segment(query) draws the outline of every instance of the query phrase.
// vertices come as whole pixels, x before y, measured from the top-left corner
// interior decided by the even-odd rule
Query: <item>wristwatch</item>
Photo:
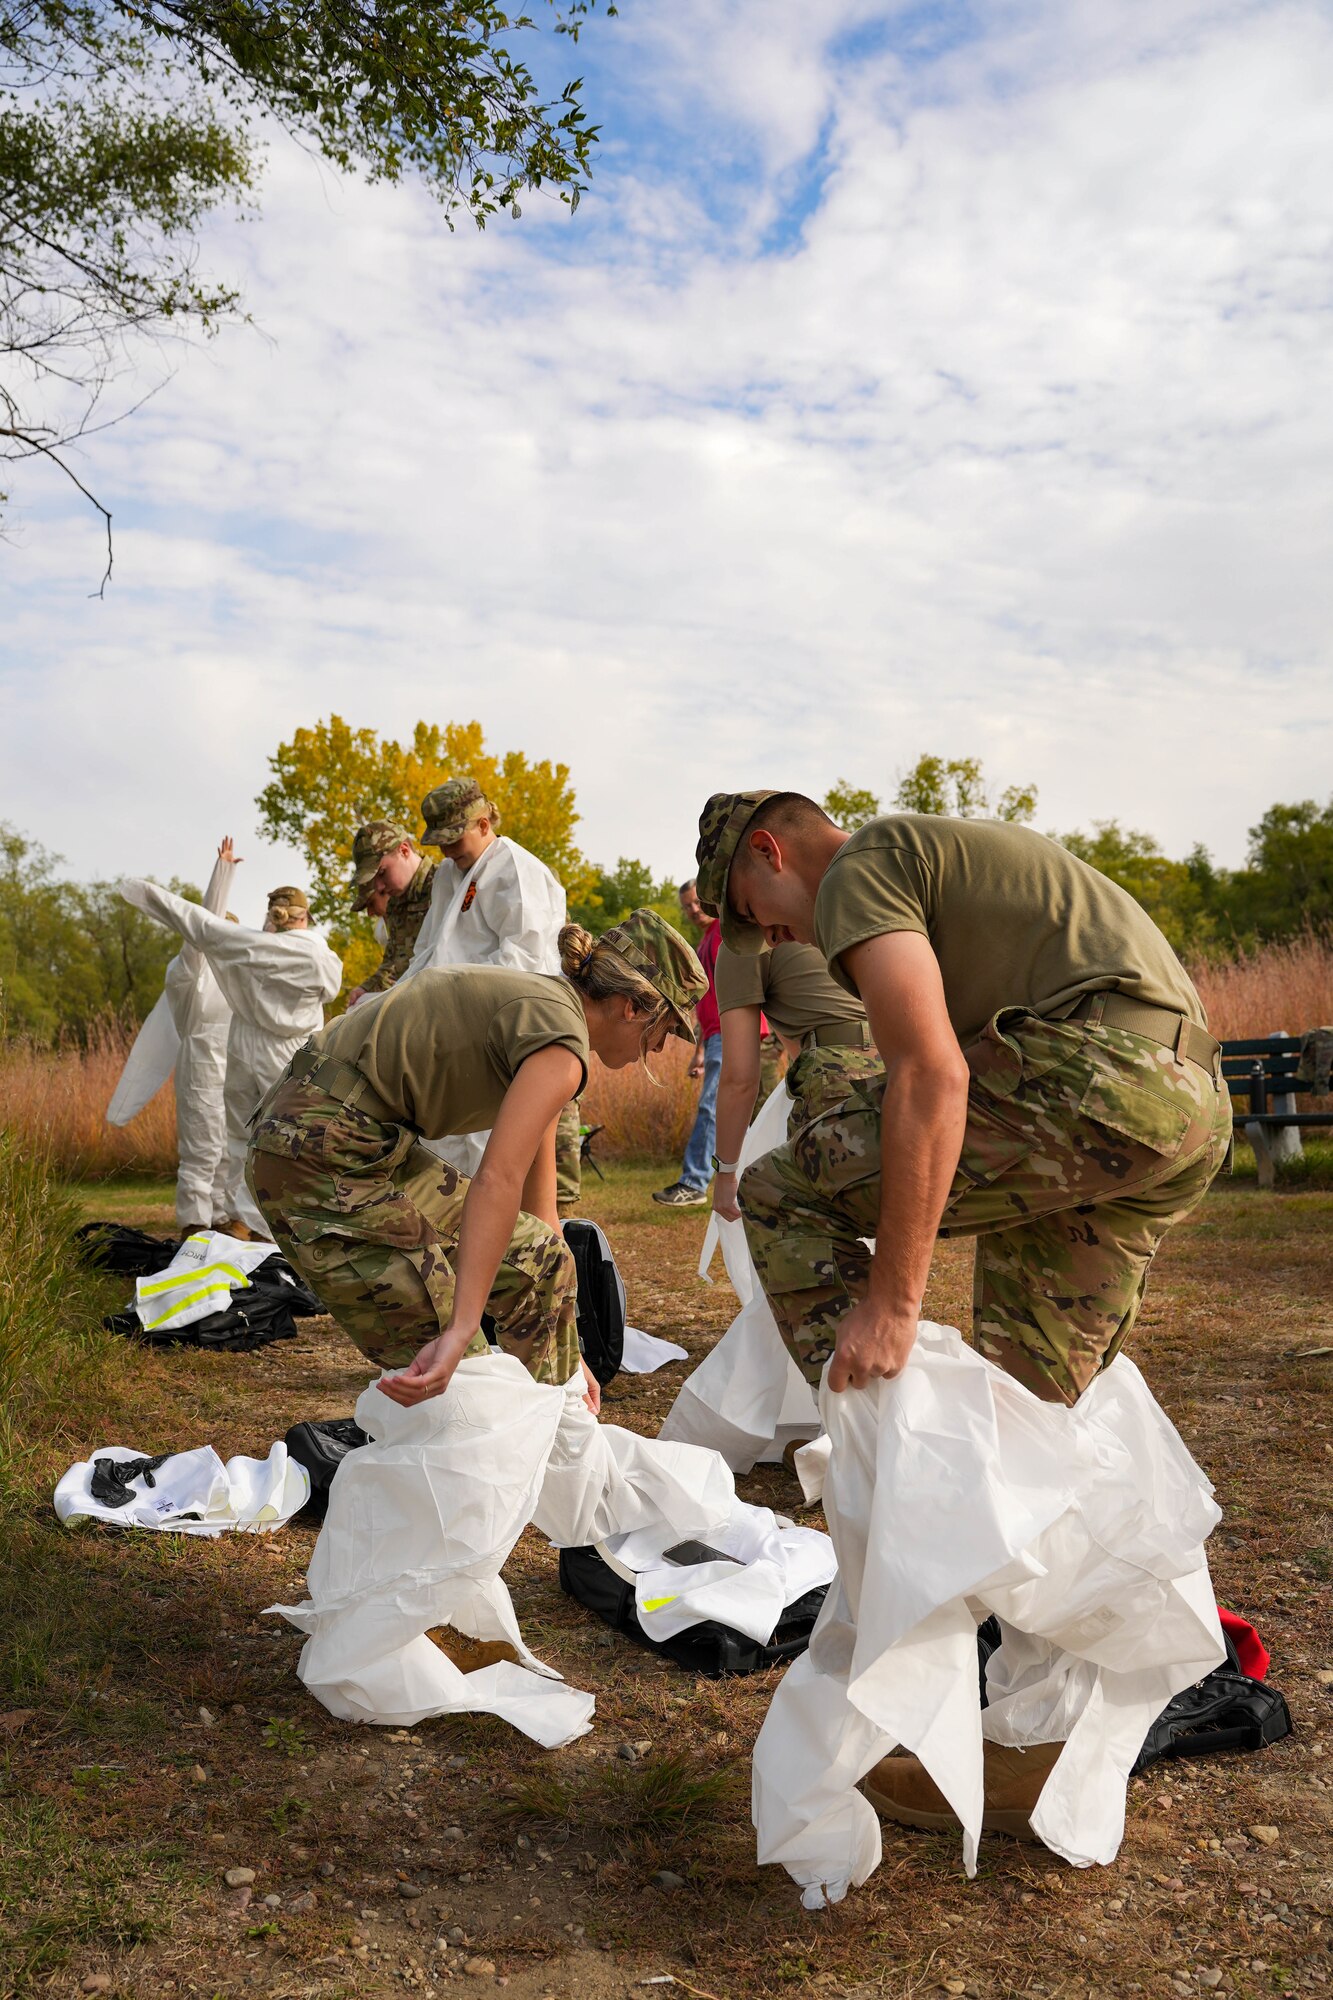
[[[715,1174],[733,1175],[739,1170],[739,1161],[730,1164],[722,1162],[714,1152],[712,1156],[712,1167]]]

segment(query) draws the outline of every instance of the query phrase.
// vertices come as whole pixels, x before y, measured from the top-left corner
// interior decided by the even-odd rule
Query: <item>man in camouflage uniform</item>
[[[699,891],[720,912],[725,942],[742,953],[790,938],[820,945],[838,982],[862,999],[888,1075],[867,1077],[743,1175],[739,1196],[752,1256],[784,1339],[813,1383],[832,1356],[832,1390],[899,1373],[911,1349],[935,1234],[976,1237],[973,1338],[980,1349],[1042,1398],[1072,1404],[1123,1344],[1138,1311],[1151,1259],[1166,1230],[1196,1206],[1226,1156],[1231,1109],[1197,995],[1160,933],[1132,898],[1056,844],[1025,828],[907,814],[889,816],[848,837],[801,795],[759,791],[711,798],[700,820]]]
[[[407,830],[397,823],[377,819],[360,827],[353,844],[353,909],[383,920],[387,936],[380,965],[348,995],[349,1007],[366,995],[390,988],[408,968],[430,903],[437,863],[418,854]]]
[[[1192,984],[1146,913],[1122,890],[1057,844],[1018,825],[892,814],[847,836],[803,795],[760,791],[712,797],[700,818],[699,893],[719,909],[725,942],[741,953],[788,941],[817,944],[838,984],[860,996],[885,1073],[864,1079],[743,1174],[738,1195],[752,1257],[784,1341],[808,1377],[834,1394],[900,1375],[912,1351],[937,1234],[975,1237],[973,1340],[984,1354],[1042,1400],[1073,1406],[1133,1328],[1153,1254],[1168,1228],[1198,1204],[1224,1158],[1232,1119],[1215,1042]],[[983,1741],[983,1823],[1024,1836],[1063,1744]],[[899,1824],[943,1830],[959,1823],[921,1756],[895,1753],[863,1773],[866,1799]]]

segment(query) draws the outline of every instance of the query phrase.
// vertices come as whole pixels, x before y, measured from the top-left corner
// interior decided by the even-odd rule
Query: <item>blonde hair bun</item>
[[[561,973],[573,980],[584,969],[595,944],[593,936],[579,924],[569,923],[562,927],[558,935],[558,947]]]

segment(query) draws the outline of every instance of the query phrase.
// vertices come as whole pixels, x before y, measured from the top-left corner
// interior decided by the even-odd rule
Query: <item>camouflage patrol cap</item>
[[[705,911],[720,918],[723,941],[734,950],[745,955],[754,955],[766,948],[763,933],[756,924],[741,922],[728,906],[726,893],[728,874],[737,849],[748,824],[762,803],[777,794],[773,789],[712,795],[700,816],[696,860],[697,864],[696,893]]]
[[[498,830],[499,815],[476,780],[471,778],[453,778],[432,790],[422,801],[421,814],[426,823],[421,844],[444,848],[456,842],[476,820],[484,816],[489,818],[493,828]]]
[[[352,856],[354,866],[352,880],[353,910],[360,911],[368,899],[381,861],[384,855],[412,838],[408,829],[400,824],[384,820],[374,820],[363,825],[354,836]]]
[[[696,1039],[694,1007],[707,991],[708,981],[697,956],[685,938],[652,909],[640,908],[603,934],[597,942],[611,947],[632,969],[649,982],[668,1007],[668,1032],[693,1044]]]

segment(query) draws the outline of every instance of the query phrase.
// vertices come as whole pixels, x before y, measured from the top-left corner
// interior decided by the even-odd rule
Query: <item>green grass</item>
[[[703,1772],[682,1756],[666,1756],[634,1765],[616,1759],[581,1771],[576,1780],[540,1770],[515,1782],[498,1803],[499,1812],[510,1820],[575,1827],[584,1832],[612,1833],[629,1840],[679,1833],[689,1825],[711,1817],[733,1782],[732,1767]]]
[[[1302,1158],[1277,1162],[1276,1171],[1277,1190],[1292,1189],[1333,1190],[1333,1138],[1302,1133]],[[1232,1180],[1238,1184],[1257,1185],[1257,1166],[1254,1151],[1243,1136],[1240,1121],[1237,1125]],[[1225,1177],[1217,1185],[1226,1187]]]

